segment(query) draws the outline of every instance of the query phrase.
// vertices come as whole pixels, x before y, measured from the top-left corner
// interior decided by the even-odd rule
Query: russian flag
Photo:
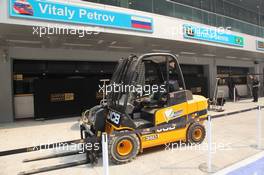
[[[151,19],[139,17],[133,16],[131,18],[131,24],[133,28],[142,29],[148,30],[152,30],[152,23]]]

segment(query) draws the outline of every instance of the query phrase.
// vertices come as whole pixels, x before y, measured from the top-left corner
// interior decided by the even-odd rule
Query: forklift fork
[[[87,138],[83,140],[82,138],[79,142],[80,143],[87,144],[87,143],[91,144],[95,145],[93,144],[99,143],[99,150],[90,149],[89,151],[86,147],[86,145],[82,145],[83,147],[83,149],[81,149],[85,152],[75,151],[67,152],[44,156],[27,159],[23,160],[23,163],[38,161],[43,160],[51,159],[56,158],[69,156],[81,154],[86,154],[85,159],[83,160],[71,162],[63,164],[59,164],[45,167],[38,168],[26,171],[20,172],[19,175],[28,175],[46,172],[56,170],[72,167],[88,164],[89,164],[93,165],[98,163],[98,159],[100,155],[101,148],[100,147],[101,145],[97,138],[93,137],[94,138]],[[32,149],[23,148],[24,152],[30,152],[34,150]],[[18,153],[22,153],[22,149],[21,148],[20,152],[15,152],[14,154]],[[72,142],[75,143],[76,143],[76,141]],[[13,150],[11,150],[11,154]]]

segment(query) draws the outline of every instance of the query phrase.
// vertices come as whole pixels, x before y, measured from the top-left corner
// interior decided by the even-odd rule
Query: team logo
[[[178,118],[183,114],[183,110],[174,111],[173,109],[169,109],[164,112],[166,119],[167,122],[174,119]]]
[[[26,1],[28,0],[18,0],[14,3],[13,7],[14,11],[18,14],[24,15],[28,15],[33,16],[34,14],[33,9],[30,3],[28,2]]]
[[[264,48],[264,42],[260,41],[257,41],[257,48],[263,50]]]
[[[184,30],[185,34],[190,37],[194,37],[195,33],[194,29],[192,27],[188,26],[189,27],[185,27]]]
[[[237,44],[241,44],[239,45],[243,44],[243,38],[239,37],[236,37],[235,39],[235,43]]]

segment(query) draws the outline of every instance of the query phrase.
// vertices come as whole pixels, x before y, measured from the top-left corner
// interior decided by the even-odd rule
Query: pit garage
[[[193,94],[202,95],[206,97],[209,97],[208,84],[208,79],[206,76],[205,66],[201,65],[194,65],[182,64],[181,66],[182,70],[185,80],[186,88],[192,91]]]
[[[102,98],[102,94],[98,92],[98,87],[100,83],[100,79],[109,79],[116,63],[114,62],[103,62],[69,61],[21,60],[14,59],[13,64],[13,77],[14,97],[15,119],[28,118],[33,118],[37,119],[46,118],[51,119],[60,117],[79,116],[83,110],[91,107],[99,103]]]
[[[218,66],[217,69],[217,77],[220,78],[218,84],[218,91],[219,93],[223,93],[224,98],[231,98],[233,92],[230,92],[231,89],[229,88],[235,86],[237,93],[240,97],[249,97],[251,94],[250,87],[249,83],[250,84],[248,76],[250,73],[250,68],[244,67],[234,67],[222,66]]]

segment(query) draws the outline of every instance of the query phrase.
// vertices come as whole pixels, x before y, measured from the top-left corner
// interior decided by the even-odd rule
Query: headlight
[[[88,122],[93,125],[95,124],[95,112],[94,111],[90,111],[88,117]]]
[[[84,112],[83,112],[81,120],[84,124],[93,125],[95,124],[96,115],[95,115],[97,111],[100,107],[101,106],[96,106],[92,108],[88,110],[87,110]]]
[[[89,113],[90,113],[89,110],[86,110],[86,111],[82,113],[82,116],[80,122],[84,124],[89,124],[89,119],[88,121]]]
[[[95,112],[95,110],[94,112],[91,108],[91,110],[86,110],[86,111],[82,113],[81,122],[88,125],[93,125],[95,121],[95,114],[94,116]]]

